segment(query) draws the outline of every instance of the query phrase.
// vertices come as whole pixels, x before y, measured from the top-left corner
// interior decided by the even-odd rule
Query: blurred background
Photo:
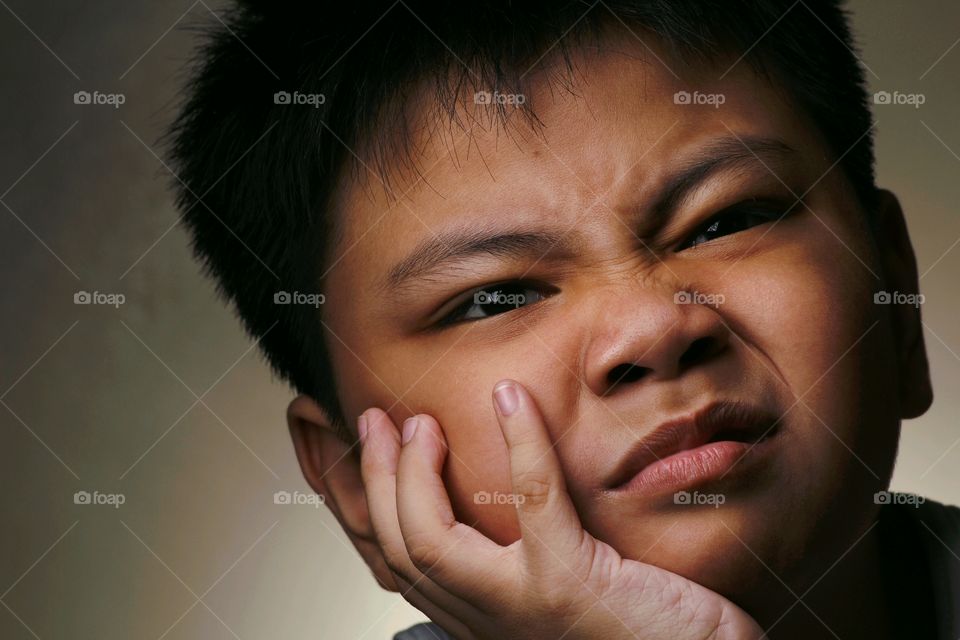
[[[326,508],[313,504],[275,504],[274,493],[309,494],[295,461],[283,417],[291,392],[271,375],[255,348],[194,263],[167,188],[170,178],[156,143],[173,113],[185,63],[195,43],[189,27],[216,21],[222,3],[184,0],[163,3],[0,0],[0,150],[0,270],[4,302],[0,322],[0,506],[0,637],[13,640],[36,638],[335,638],[380,640],[424,618],[398,596],[381,591]],[[923,105],[876,105],[878,182],[900,195],[919,262],[926,339],[936,393],[934,406],[924,417],[906,423],[893,488],[960,505],[960,321],[960,220],[955,205],[960,199],[960,4],[949,0],[906,2],[856,1],[850,4],[872,90],[923,95]],[[99,304],[75,304],[77,292],[100,292]]]

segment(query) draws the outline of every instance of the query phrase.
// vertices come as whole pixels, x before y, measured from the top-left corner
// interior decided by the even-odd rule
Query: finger
[[[415,582],[420,575],[408,558],[399,527],[396,505],[396,482],[397,466],[400,450],[400,433],[386,413],[379,409],[373,408],[363,413],[360,419],[366,421],[366,435],[363,439],[361,453],[361,475],[364,486],[369,514],[383,558],[390,570],[408,582]]]
[[[531,569],[540,569],[540,575],[547,575],[555,568],[560,558],[565,564],[577,557],[585,532],[567,491],[564,477],[554,447],[535,401],[519,383],[511,380],[503,380],[494,387],[494,403],[499,423],[509,451],[512,484],[520,522],[523,552]]]
[[[451,596],[418,570],[409,557],[399,524],[397,508],[397,474],[400,449],[400,433],[386,412],[373,408],[363,414],[367,421],[366,436],[363,440],[361,455],[361,475],[363,480],[369,514],[384,561],[394,576],[408,583],[417,585],[417,589],[427,596],[441,602],[449,601]]]
[[[408,419],[404,425],[404,433],[397,474],[397,502],[399,522],[409,557],[419,570],[453,595],[470,601],[486,595],[502,593],[509,585],[513,565],[509,560],[507,551],[472,527],[456,520],[441,474],[448,450],[442,430],[437,421],[429,415],[421,414]]]

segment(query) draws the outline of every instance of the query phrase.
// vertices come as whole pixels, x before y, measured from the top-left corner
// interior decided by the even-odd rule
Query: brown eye
[[[441,324],[447,325],[464,321],[478,320],[509,312],[540,301],[547,297],[542,288],[530,283],[516,282],[509,282],[478,289],[474,291],[455,309],[442,320]]]

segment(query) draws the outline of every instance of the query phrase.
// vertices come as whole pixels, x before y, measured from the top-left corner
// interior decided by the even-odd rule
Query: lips
[[[725,475],[733,466],[775,434],[778,417],[756,406],[740,402],[714,402],[692,413],[669,420],[661,424],[631,447],[610,476],[606,485],[609,490],[618,491],[630,488],[680,488],[681,484],[695,482]]]

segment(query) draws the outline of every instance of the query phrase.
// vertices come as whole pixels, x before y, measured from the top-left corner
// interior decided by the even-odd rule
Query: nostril
[[[635,382],[645,376],[651,370],[647,368],[629,363],[624,363],[611,369],[607,377],[607,387],[606,394],[610,393],[614,388],[621,384]]]
[[[681,357],[679,363],[682,370],[708,358],[718,350],[719,344],[714,338],[708,336],[694,340]]]

